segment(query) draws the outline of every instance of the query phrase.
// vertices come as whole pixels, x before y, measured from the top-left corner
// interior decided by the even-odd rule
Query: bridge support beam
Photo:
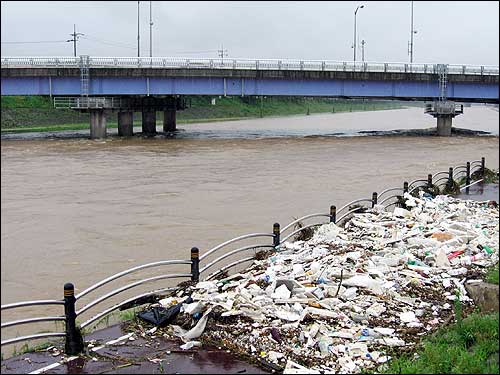
[[[102,109],[91,109],[90,112],[90,139],[106,138],[106,112]]]
[[[157,133],[156,128],[156,111],[154,110],[143,110],[142,113],[142,132],[145,134],[155,134]]]
[[[168,109],[164,111],[163,131],[166,132],[171,132],[176,130],[176,110],[174,109]]]
[[[437,117],[437,135],[440,136],[451,136],[452,122],[452,120],[454,116],[448,115],[442,115]]]
[[[121,136],[133,136],[133,118],[134,112],[132,111],[120,111],[117,116],[118,118],[118,135]]]
[[[437,119],[437,136],[451,136],[452,130],[452,119],[458,115],[463,114],[463,105],[456,105],[453,101],[442,100],[440,101],[436,101],[431,104],[427,104],[425,108],[425,113],[429,114]]]

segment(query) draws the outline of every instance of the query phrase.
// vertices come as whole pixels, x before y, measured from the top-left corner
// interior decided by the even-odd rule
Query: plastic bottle
[[[428,265],[419,260],[410,260],[406,263],[409,265],[414,265],[424,267],[429,267]]]
[[[460,259],[460,263],[463,265],[469,265],[473,262],[484,258],[484,255],[480,253],[473,256],[467,256],[463,257]]]
[[[485,245],[478,244],[477,247],[478,248],[481,250],[483,250],[488,254],[492,254],[493,252],[493,251],[489,246]]]
[[[455,257],[461,254],[466,250],[462,249],[461,250],[455,251],[451,253],[447,256],[449,260],[450,260]]]

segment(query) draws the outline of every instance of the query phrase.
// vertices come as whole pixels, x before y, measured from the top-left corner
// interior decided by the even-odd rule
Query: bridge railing
[[[272,70],[336,71],[380,72],[393,73],[420,73],[437,74],[437,64],[411,64],[405,63],[363,62],[319,60],[275,59],[193,58],[171,57],[89,57],[88,63],[90,68],[152,68],[219,69]],[[81,63],[80,57],[2,57],[1,62],[1,68],[41,68],[48,67],[79,68]],[[448,64],[448,74],[499,75],[499,66],[489,66]]]
[[[288,240],[304,231],[329,222],[341,225],[353,215],[368,208],[378,206],[385,210],[390,207],[404,204],[403,197],[405,193],[416,194],[420,190],[427,191],[435,187],[438,192],[445,192],[444,187],[457,184],[461,191],[484,179],[485,171],[485,157],[464,164],[452,167],[447,170],[428,175],[426,179],[417,179],[410,182],[404,182],[403,186],[385,189],[379,193],[373,192],[371,197],[353,200],[338,209],[332,204],[328,213],[315,213],[296,219],[281,229],[279,223],[274,223],[272,233],[253,233],[236,237],[220,244],[207,251],[200,257],[198,248],[194,247],[190,250],[190,260],[163,260],[133,267],[103,279],[74,296],[74,285],[69,283],[64,285],[64,300],[43,300],[12,303],[0,306],[2,311],[33,306],[52,305],[64,306],[63,315],[31,318],[12,321],[0,324],[2,329],[23,324],[37,323],[47,321],[65,321],[65,332],[46,332],[1,340],[1,346],[19,342],[54,337],[66,337],[66,354],[77,354],[84,349],[80,330],[105,317],[114,311],[123,307],[140,304],[141,299],[151,296],[156,296],[167,293],[173,294],[185,286],[185,282],[168,288],[164,283],[162,288],[146,291],[106,308],[82,323],[76,324],[76,318],[88,310],[125,291],[150,283],[172,279],[187,279],[193,282],[199,281],[201,275],[218,264],[219,269],[206,276],[204,280],[209,280],[226,272],[231,268],[256,259],[262,250],[279,251],[281,246]],[[163,273],[159,275],[140,279],[109,291],[77,310],[75,305],[81,298],[114,281],[142,270],[176,265],[185,265],[191,268],[181,273]],[[302,221],[321,218],[322,222],[303,225]],[[259,239],[258,243],[241,246],[242,241]],[[240,258],[227,264],[228,259],[236,255]],[[228,247],[236,244],[240,247],[227,251]],[[223,250],[222,254],[211,260],[209,258]],[[264,238],[271,239],[266,244]],[[460,180],[456,180],[460,175]]]
[[[109,109],[126,107],[127,103],[126,100],[119,97],[101,97],[74,96],[70,97],[54,97],[54,108],[59,109],[65,108],[78,109]]]

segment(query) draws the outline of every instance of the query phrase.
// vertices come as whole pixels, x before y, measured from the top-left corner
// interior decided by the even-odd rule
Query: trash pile
[[[216,343],[231,350],[274,365],[277,370],[286,373],[357,373],[365,369],[374,368],[390,360],[389,352],[395,348],[410,349],[420,338],[453,318],[454,303],[473,304],[464,287],[465,280],[481,278],[484,268],[498,262],[499,209],[493,202],[465,201],[442,195],[435,198],[421,191],[419,199],[405,193],[406,208],[396,207],[393,212],[387,212],[380,206],[352,216],[342,228],[332,223],[319,227],[309,241],[287,242],[265,259],[255,261],[244,271],[219,280],[202,281],[160,301],[165,308],[177,308],[179,313],[165,329],[169,336],[182,338],[184,350],[199,346],[204,342]]]

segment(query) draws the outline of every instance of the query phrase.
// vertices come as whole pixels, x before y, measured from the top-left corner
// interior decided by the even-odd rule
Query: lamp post
[[[150,57],[152,57],[152,28],[153,24],[152,19],[152,1],[150,1],[150,34]]]
[[[140,19],[139,15],[140,7],[140,1],[137,1],[137,56],[140,57]]]
[[[413,16],[413,1],[411,1],[411,33],[409,45],[410,64],[414,63],[413,62],[413,35],[417,33],[416,29],[415,31],[414,29]]]
[[[356,33],[357,29],[356,24],[356,19],[357,13],[359,9],[364,8],[364,5],[358,5],[354,13],[354,43],[353,41],[354,56],[353,61],[354,59],[354,65],[355,67],[356,57]]]

